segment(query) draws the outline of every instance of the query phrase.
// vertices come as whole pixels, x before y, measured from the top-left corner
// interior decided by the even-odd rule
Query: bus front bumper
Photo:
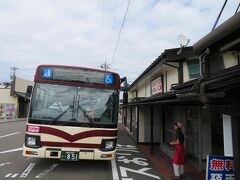
[[[24,145],[23,146],[23,153],[22,153],[24,157],[29,157],[44,158],[48,158],[66,160],[79,160],[83,159],[90,160],[110,160],[115,159],[116,154],[116,150],[110,151],[102,151],[98,149],[91,149],[83,148],[85,149],[76,148],[72,148],[60,147],[62,148],[56,147],[49,147],[33,148],[29,148]]]

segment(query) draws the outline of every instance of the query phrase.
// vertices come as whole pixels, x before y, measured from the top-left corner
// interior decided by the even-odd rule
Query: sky
[[[210,32],[225,0],[113,0],[6,0],[0,0],[0,82],[10,81],[10,67],[17,67],[16,75],[29,80],[33,80],[36,68],[39,64],[55,64],[76,66],[98,68],[105,62],[110,65],[112,71],[119,73],[121,77],[126,76],[131,84],[165,49],[177,48],[180,47],[178,40],[179,33],[190,39],[189,45],[193,45],[204,36]],[[239,0],[229,0],[219,21],[218,25],[225,21],[233,15],[238,5]],[[129,7],[127,13],[121,32],[118,45],[117,44],[119,34],[127,7],[129,2]],[[114,57],[115,48],[116,52]]]

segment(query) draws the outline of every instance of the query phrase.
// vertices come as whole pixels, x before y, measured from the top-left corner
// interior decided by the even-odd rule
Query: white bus
[[[110,160],[115,158],[117,138],[118,109],[119,103],[120,78],[118,74],[108,71],[86,68],[69,66],[51,65],[41,65],[37,68],[34,80],[35,84],[31,93],[32,94],[25,136],[25,142],[23,148],[23,156],[27,157],[46,158],[54,158],[63,160],[76,161],[81,159],[102,160]]]

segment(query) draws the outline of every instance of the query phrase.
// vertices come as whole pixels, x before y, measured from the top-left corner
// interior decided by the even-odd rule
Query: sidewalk
[[[144,145],[140,144],[142,145],[138,145],[139,148],[146,156],[152,163],[155,167],[156,169],[163,178],[165,180],[171,180],[173,175],[172,160],[161,152],[159,146],[160,145],[155,145],[154,150],[154,154],[151,154],[150,149],[150,145]],[[187,180],[203,180],[205,179],[205,175],[190,164],[191,163],[186,162],[184,166],[185,170],[184,179]],[[126,133],[132,138],[132,136],[129,132],[127,128],[125,126],[121,125],[123,127],[124,127]]]

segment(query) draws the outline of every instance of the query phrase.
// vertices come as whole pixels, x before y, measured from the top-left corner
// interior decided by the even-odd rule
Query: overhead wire
[[[101,21],[101,46],[103,46],[103,42],[104,32],[104,0],[102,0],[102,8]]]
[[[146,23],[149,18],[152,11],[158,0],[155,0],[152,4],[147,14],[146,15],[143,23],[139,29],[139,30],[136,36],[138,37],[138,36],[141,32]]]
[[[127,8],[126,9],[123,20],[121,26],[118,36],[116,45],[114,51],[112,59],[111,64],[112,65],[115,58],[119,43],[122,31],[125,23],[126,19],[130,4],[131,0],[128,0]]]
[[[235,15],[238,11],[240,6],[240,2],[239,2],[238,6],[235,12]]]
[[[104,41],[105,31],[104,32],[105,27],[104,25],[105,25],[104,19],[104,15],[105,7],[104,0],[102,0],[102,9],[101,13],[102,11],[101,16],[101,30],[100,28],[101,32],[101,36],[100,43],[102,51],[103,51],[103,56],[105,56],[106,56],[106,53],[104,53],[105,51]],[[106,57],[105,57],[105,61],[106,61]],[[102,65],[101,63],[100,68]]]
[[[114,27],[116,18],[116,14],[118,5],[118,0],[116,0],[115,2],[114,11],[113,18],[112,29]]]
[[[216,20],[212,29],[212,32],[214,30],[220,18],[223,11],[228,0],[225,0],[225,1],[219,14]]]

